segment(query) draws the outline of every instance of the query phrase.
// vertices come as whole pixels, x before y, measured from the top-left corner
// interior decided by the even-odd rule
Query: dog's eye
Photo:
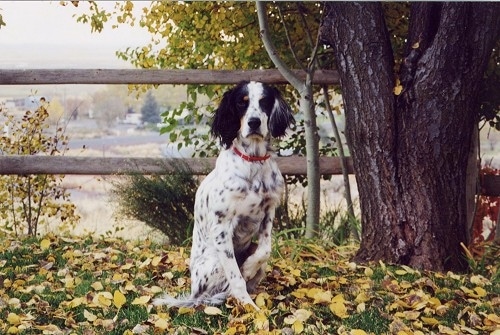
[[[248,96],[245,96],[243,97],[237,101],[237,103],[238,107],[242,107],[243,108],[248,106],[248,102],[249,100]]]
[[[263,97],[259,102],[261,108],[265,113],[270,114],[274,105],[274,99],[271,97]]]

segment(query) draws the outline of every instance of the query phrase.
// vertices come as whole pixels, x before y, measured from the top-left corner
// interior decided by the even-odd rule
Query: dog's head
[[[276,137],[284,136],[288,127],[295,123],[290,106],[284,100],[279,91],[275,88],[259,82],[249,81],[251,82],[242,82],[225,93],[219,106],[215,113],[212,123],[211,131],[212,135],[220,139],[221,144],[226,148],[231,146],[235,138],[240,137],[243,139],[259,141],[269,140],[269,136]]]

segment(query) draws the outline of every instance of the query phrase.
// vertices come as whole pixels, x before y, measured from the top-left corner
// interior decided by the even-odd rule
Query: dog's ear
[[[211,133],[214,137],[219,139],[221,144],[225,148],[229,148],[232,144],[233,140],[237,137],[240,126],[240,122],[235,103],[234,96],[236,87],[225,92],[219,106],[216,110],[211,125]]]
[[[286,103],[278,89],[274,88],[275,94],[275,103],[272,111],[270,116],[269,125],[271,132],[272,136],[276,138],[286,135],[286,130],[293,124],[295,124],[295,121],[291,107]]]

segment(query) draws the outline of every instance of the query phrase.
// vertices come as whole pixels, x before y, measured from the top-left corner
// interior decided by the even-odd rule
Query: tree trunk
[[[380,3],[331,2],[326,5],[326,14],[322,29],[323,39],[333,47],[340,75],[346,114],[346,135],[351,150],[359,191],[362,225],[362,241],[355,261],[381,260],[431,270],[463,270],[467,267],[459,242],[466,242],[466,180],[467,164],[472,132],[478,120],[477,106],[478,87],[499,30],[500,5],[490,3],[412,3],[406,53],[399,74],[403,90],[399,96],[392,93],[395,86],[394,58]]]
[[[317,127],[315,109],[313,99],[313,91],[311,83],[306,81],[305,88],[300,97],[300,111],[304,114],[306,146],[307,174],[307,180],[308,184],[307,191],[307,210],[306,217],[305,238],[313,238],[318,236],[320,213],[320,184],[319,161],[319,137]]]
[[[268,26],[266,8],[265,2],[257,1],[256,5],[260,31],[263,43],[269,56],[280,72],[287,80],[298,92],[300,96],[300,112],[304,115],[305,127],[307,171],[308,193],[305,234],[305,238],[312,238],[318,235],[318,231],[320,215],[320,183],[319,160],[319,140],[313,98],[312,80],[315,71],[314,66],[308,68],[306,72],[306,76],[305,80],[300,79],[281,59],[271,39]],[[316,48],[315,47],[311,58],[315,58]]]

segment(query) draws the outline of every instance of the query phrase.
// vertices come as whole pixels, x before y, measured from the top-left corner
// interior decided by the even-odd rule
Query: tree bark
[[[500,5],[490,3],[412,3],[406,53],[398,74],[394,73],[394,58],[381,6],[377,3],[332,2],[327,5],[322,29],[323,39],[333,47],[340,76],[346,112],[346,134],[351,151],[360,195],[362,227],[362,242],[354,260],[361,261],[381,260],[431,270],[465,270],[467,266],[459,242],[466,242],[466,172],[472,132],[478,120],[478,87],[495,41],[498,37],[500,22]],[[393,94],[397,74],[404,89],[400,95]]]

